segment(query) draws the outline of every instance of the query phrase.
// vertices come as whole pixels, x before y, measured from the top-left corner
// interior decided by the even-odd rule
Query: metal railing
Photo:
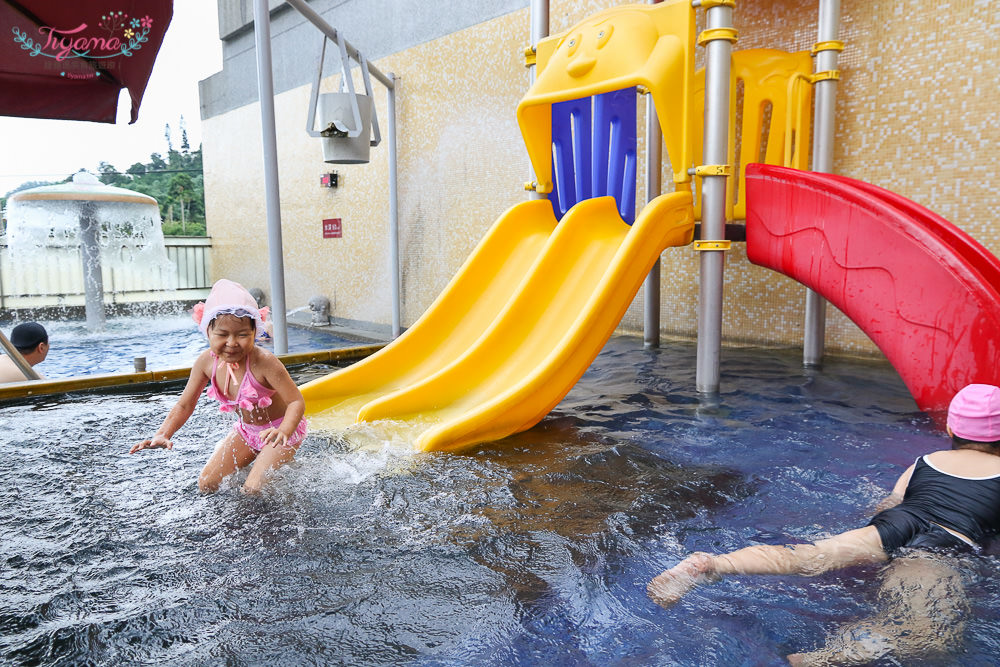
[[[205,298],[211,288],[210,237],[164,237],[167,263],[146,261],[141,248],[125,250],[111,261],[104,261],[102,267],[105,305],[154,301],[192,300]],[[0,239],[0,309],[83,306],[85,299],[82,265],[79,246],[51,244],[29,261],[11,259],[7,243]]]

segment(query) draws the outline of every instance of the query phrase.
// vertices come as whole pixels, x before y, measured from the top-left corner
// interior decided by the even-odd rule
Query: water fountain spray
[[[82,287],[88,329],[95,331],[103,329],[105,320],[105,271],[122,264],[138,265],[153,273],[174,268],[165,253],[158,204],[154,198],[136,191],[102,184],[93,174],[81,172],[74,175],[71,183],[43,186],[16,193],[9,200],[7,232],[15,284],[20,295],[35,295],[43,293],[42,283],[59,279],[48,274],[54,254],[79,248],[81,272],[79,280],[72,276],[67,287],[60,291],[70,297]]]

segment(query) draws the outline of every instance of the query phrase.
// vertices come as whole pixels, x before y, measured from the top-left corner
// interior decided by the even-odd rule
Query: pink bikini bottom
[[[238,420],[233,426],[233,430],[240,435],[249,447],[259,453],[265,445],[260,438],[260,433],[269,428],[278,428],[283,421],[283,417],[262,425],[248,424]],[[305,437],[307,430],[307,424],[305,419],[302,419],[293,433],[288,439],[285,448],[295,448]]]

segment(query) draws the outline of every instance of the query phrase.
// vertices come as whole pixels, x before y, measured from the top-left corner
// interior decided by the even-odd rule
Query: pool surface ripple
[[[945,442],[916,407],[892,369],[879,363],[832,360],[822,372],[802,370],[795,351],[724,350],[722,395],[708,400],[694,393],[694,345],[676,343],[645,351],[637,338],[614,338],[566,399],[533,430],[462,454],[410,454],[404,444],[380,438],[378,425],[310,436],[294,463],[280,470],[264,494],[250,498],[238,492],[239,479],[211,496],[199,495],[195,478],[229,423],[206,397],[176,438],[177,448],[127,455],[130,444],[153,433],[177,393],[78,395],[0,409],[0,526],[0,662],[8,664],[117,664],[574,665],[781,665],[785,654],[817,647],[827,631],[873,612],[880,567],[861,567],[817,577],[735,577],[698,589],[671,610],[662,610],[645,598],[646,581],[693,550],[727,550],[762,542],[810,540],[860,525],[906,465]],[[1000,574],[995,555],[983,555],[963,564],[973,610],[963,653],[945,664],[992,664],[1000,648]],[[299,383],[331,370],[316,365],[296,372]]]

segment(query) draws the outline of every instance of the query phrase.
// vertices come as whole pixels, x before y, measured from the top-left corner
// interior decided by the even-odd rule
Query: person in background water
[[[217,490],[223,479],[249,464],[254,464],[243,486],[245,492],[256,492],[262,487],[269,472],[292,460],[306,433],[306,422],[303,417],[306,402],[279,358],[255,345],[255,337],[264,325],[257,304],[247,290],[237,283],[220,279],[213,287],[206,302],[195,307],[193,316],[208,339],[209,347],[196,360],[187,384],[177,403],[170,411],[153,437],[131,446],[129,454],[151,448],[173,448],[172,437],[186,422],[193,412],[202,391],[208,386],[208,395],[220,402],[221,412],[235,412],[238,418],[229,432],[220,442],[202,471],[198,481],[199,489],[205,493]]]
[[[36,322],[25,322],[14,327],[10,336],[10,342],[32,367],[45,360],[49,351],[48,335],[44,327]],[[0,358],[0,384],[29,381],[23,372],[7,354]],[[36,370],[41,379],[46,379],[44,375]]]
[[[263,329],[257,332],[257,339],[260,341],[269,341],[273,339],[273,322],[268,316],[270,308],[264,305],[266,298],[265,294],[261,288],[251,288],[247,291],[250,293],[258,307],[264,323]]]
[[[945,657],[961,645],[968,605],[960,573],[952,567],[962,555],[980,552],[984,542],[1000,531],[1000,387],[974,383],[960,390],[950,403],[947,425],[953,448],[921,456],[902,474],[867,526],[809,544],[752,546],[719,556],[698,551],[651,580],[646,590],[653,601],[667,609],[698,584],[717,581],[726,575],[783,574],[815,575],[856,564],[892,561],[886,571],[879,595],[884,607],[878,616],[847,625],[829,636],[825,646],[814,652],[789,655],[789,662],[795,665],[862,665],[882,657],[904,659]]]

